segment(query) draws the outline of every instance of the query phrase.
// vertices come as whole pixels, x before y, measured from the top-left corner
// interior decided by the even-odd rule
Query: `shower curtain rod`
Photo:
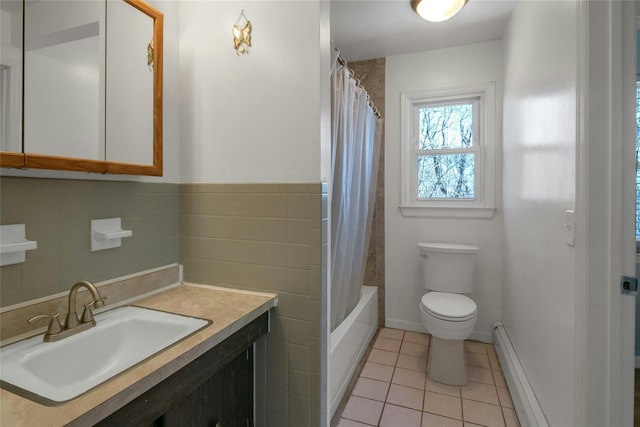
[[[341,65],[347,69],[351,78],[355,80],[357,86],[361,88],[365,93],[367,97],[368,103],[371,108],[378,119],[382,118],[380,113],[378,109],[368,93],[365,87],[361,83],[361,82],[355,75],[354,71],[348,67],[347,62],[338,52],[337,60]]]

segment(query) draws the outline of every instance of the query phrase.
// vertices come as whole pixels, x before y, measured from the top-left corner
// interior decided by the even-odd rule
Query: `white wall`
[[[574,426],[574,407],[577,377],[575,367],[575,250],[565,243],[565,210],[574,208],[575,196],[576,110],[576,1],[549,2],[519,2],[512,16],[504,41],[503,208],[504,234],[503,263],[502,320],[550,425]]]
[[[329,80],[328,49],[320,50],[321,2],[304,1],[203,2],[180,2],[180,65],[182,152],[181,174],[183,182],[253,183],[272,182],[320,182],[321,176],[321,101],[322,79]],[[251,52],[247,55],[235,56],[231,28],[243,10],[253,26]],[[326,74],[321,71],[322,60],[325,64]]]
[[[424,292],[420,271],[420,259],[417,247],[418,242],[446,242],[479,245],[478,266],[475,288],[472,297],[478,305],[478,318],[473,338],[491,342],[492,323],[500,318],[501,258],[501,212],[499,208],[492,219],[460,219],[403,217],[399,210],[400,200],[400,93],[423,90],[433,90],[486,82],[496,81],[497,152],[501,149],[500,133],[502,110],[501,106],[502,90],[502,41],[484,43],[392,57],[386,59],[385,210],[385,234],[386,272],[385,305],[387,326],[424,332],[419,310],[419,301]],[[498,169],[496,178],[499,184],[500,174]]]

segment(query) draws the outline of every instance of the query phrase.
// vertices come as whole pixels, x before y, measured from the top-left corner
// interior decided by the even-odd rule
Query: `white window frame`
[[[495,83],[490,82],[456,88],[408,93],[401,93],[401,201],[400,208],[403,216],[414,216],[460,218],[491,218],[495,211],[496,161],[496,142]],[[423,155],[468,153],[475,153],[474,178],[474,199],[419,199],[417,193],[417,170],[418,156]],[[465,101],[476,101],[478,109],[474,108],[474,145],[470,148],[460,149],[418,150],[418,109],[426,105],[444,105]]]

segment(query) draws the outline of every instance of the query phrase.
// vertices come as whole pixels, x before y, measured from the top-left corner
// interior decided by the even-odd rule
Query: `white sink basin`
[[[58,341],[45,343],[40,335],[0,348],[0,378],[3,388],[31,397],[53,404],[72,399],[153,355],[211,323],[211,321],[132,306],[124,306],[95,315],[97,326]]]

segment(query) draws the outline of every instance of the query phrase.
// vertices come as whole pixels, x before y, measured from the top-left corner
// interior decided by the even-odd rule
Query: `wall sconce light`
[[[444,21],[452,17],[460,11],[469,0],[411,0],[411,5],[415,12],[424,19],[433,22],[439,22]]]
[[[234,40],[234,49],[238,57],[241,54],[247,54],[250,52],[251,42],[251,32],[252,28],[251,23],[246,17],[243,9],[236,22],[233,26],[232,32]]]
[[[155,59],[153,43],[153,40],[148,44],[147,49],[147,64],[150,70],[152,70],[154,66]]]

